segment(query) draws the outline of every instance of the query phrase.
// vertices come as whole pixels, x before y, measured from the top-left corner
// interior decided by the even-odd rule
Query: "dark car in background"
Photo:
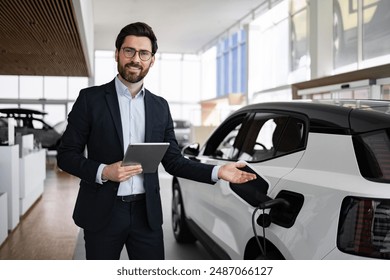
[[[22,135],[33,134],[36,143],[49,150],[56,150],[63,132],[66,126],[66,121],[59,122],[57,125],[52,126],[45,122],[43,118],[47,113],[45,112],[35,110],[18,108],[5,108],[0,110],[0,129],[2,130],[1,135],[5,134],[5,132],[8,126],[8,118],[14,118],[16,123],[15,128],[15,134],[19,133]],[[7,144],[6,142],[1,144]]]
[[[178,142],[179,147],[182,148],[189,144],[190,142],[191,128],[191,124],[189,121],[183,120],[173,120],[174,126],[175,135]]]

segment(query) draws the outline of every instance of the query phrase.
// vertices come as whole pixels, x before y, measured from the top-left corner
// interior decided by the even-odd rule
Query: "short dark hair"
[[[135,22],[137,23],[132,23],[122,28],[122,29],[118,35],[115,44],[117,50],[119,51],[124,41],[126,36],[132,35],[141,37],[147,37],[151,40],[152,48],[152,52],[154,55],[157,51],[158,47],[157,43],[157,39],[151,27],[145,23],[141,22]]]

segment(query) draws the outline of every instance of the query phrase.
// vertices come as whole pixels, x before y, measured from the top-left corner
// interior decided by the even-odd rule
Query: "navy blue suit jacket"
[[[124,155],[122,129],[119,105],[115,85],[115,79],[109,83],[99,86],[82,89],[69,115],[67,128],[62,137],[57,156],[58,166],[63,170],[80,178],[80,187],[75,206],[73,217],[76,224],[82,228],[92,231],[97,231],[103,228],[110,220],[118,189],[120,183],[109,181],[102,185],[95,182],[98,168],[101,163],[110,164],[122,160]],[[172,175],[212,184],[211,175],[213,166],[190,161],[182,156],[175,137],[173,123],[168,104],[165,99],[145,90],[145,142],[169,142],[170,145],[162,161],[165,170]],[[151,228],[156,229],[162,225],[162,213],[159,181],[157,172],[152,174],[144,174],[144,186],[146,194],[147,211],[148,221]]]

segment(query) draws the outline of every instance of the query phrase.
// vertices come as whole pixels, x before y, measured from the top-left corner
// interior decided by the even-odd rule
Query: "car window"
[[[32,125],[32,127],[35,129],[41,129],[45,128],[45,124],[42,121],[34,119],[32,121],[31,119]]]
[[[243,123],[248,118],[248,114],[244,113],[229,119],[218,127],[211,137],[209,139],[205,145],[203,155],[208,156],[219,159],[231,159],[234,148],[234,145],[236,141],[236,138],[240,130]]]
[[[240,123],[232,129],[219,145],[217,149],[218,153],[214,153],[216,158],[225,159],[232,159],[235,151],[237,150],[234,145],[237,136],[240,128],[241,127],[241,123]]]
[[[246,126],[248,128],[239,132],[244,135],[242,143],[235,143],[238,152],[232,156],[232,159],[239,160],[244,160],[250,162],[256,162],[261,161],[300,150],[304,145],[304,123],[303,121],[293,117],[266,113],[257,113],[254,118],[248,121],[250,124]]]
[[[272,142],[273,140],[275,151],[275,156],[280,155],[292,152],[300,149],[304,147],[305,129],[304,121],[300,119],[293,117],[284,117],[276,119],[277,127],[276,127],[272,137],[273,137]]]
[[[4,118],[0,118],[0,127],[8,127],[8,120]]]
[[[242,134],[243,135],[241,143],[237,143],[236,145],[239,151],[234,157],[235,160],[245,160],[249,162],[254,161],[258,161],[262,159],[271,158],[273,151],[272,136],[275,128],[274,115],[272,114],[261,114],[257,113],[249,122]]]
[[[299,150],[304,147],[305,129],[304,121],[297,118],[285,115],[268,113],[257,113],[234,118],[228,121],[216,131],[216,135],[220,135],[218,142],[215,135],[212,140],[215,150],[211,152],[211,144],[206,149],[214,158],[232,160],[244,160],[250,162],[256,162],[265,160],[282,155],[291,153]]]
[[[359,135],[355,135],[353,138],[354,147],[360,171],[363,177],[369,180],[385,182],[390,182],[390,164],[389,166],[390,158],[390,129],[386,130],[382,130],[366,133]]]
[[[277,118],[265,118],[259,117],[258,113],[255,118],[251,123],[249,130],[247,132],[247,136],[241,147],[240,152],[237,159],[239,160],[254,161],[258,161],[262,160],[267,159],[273,156],[274,150],[274,145],[272,139],[276,126],[275,119]]]

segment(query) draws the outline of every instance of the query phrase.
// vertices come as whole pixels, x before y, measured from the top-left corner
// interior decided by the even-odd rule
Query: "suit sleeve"
[[[166,106],[168,112],[167,115],[167,125],[165,131],[164,141],[169,142],[170,145],[163,159],[162,163],[167,172],[172,175],[196,181],[206,183],[213,184],[216,182],[212,180],[212,172],[215,165],[204,164],[190,160],[186,158],[182,155],[175,136],[174,129],[173,121],[170,113],[168,103]]]
[[[97,171],[100,163],[87,158],[85,149],[90,135],[90,121],[88,117],[88,107],[85,92],[82,90],[73,107],[68,117],[68,125],[61,139],[60,145],[58,149],[57,160],[58,166],[63,170],[88,182],[93,183],[95,182]]]

